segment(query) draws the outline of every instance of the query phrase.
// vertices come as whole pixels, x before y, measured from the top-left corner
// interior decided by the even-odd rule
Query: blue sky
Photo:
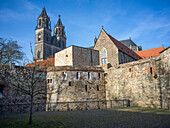
[[[61,15],[61,20],[64,25],[66,30],[67,42],[67,46],[74,45],[85,47],[92,46],[94,42],[94,36],[98,37],[101,30],[101,26],[103,25],[106,32],[110,34],[115,38],[119,40],[128,39],[130,36],[134,42],[138,45],[142,45],[143,50],[148,49],[154,48],[163,46],[162,44],[166,47],[170,46],[170,0],[33,0],[0,0],[0,37],[4,38],[11,39],[18,41],[18,44],[23,47],[23,51],[26,53],[28,58],[31,58],[30,47],[30,41],[34,47],[35,37],[35,29],[37,18],[40,14],[42,10],[43,6],[45,6],[47,13],[51,20],[52,29],[56,23],[58,19],[58,15]]]

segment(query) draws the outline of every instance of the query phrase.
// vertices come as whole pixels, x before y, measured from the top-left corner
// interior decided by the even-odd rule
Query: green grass
[[[112,128],[116,127],[121,128],[129,127],[130,128],[134,127],[157,128],[157,127],[162,128],[166,127],[168,128],[170,125],[170,111],[165,109],[144,108],[136,107],[132,107],[128,108],[117,108],[105,110],[97,110],[81,111],[59,112],[37,112],[33,114],[33,124],[29,125],[28,123],[29,113],[21,114],[16,114],[0,115],[0,128],[71,128],[103,128]]]

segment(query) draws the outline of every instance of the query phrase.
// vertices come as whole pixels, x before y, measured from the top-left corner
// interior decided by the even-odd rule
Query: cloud
[[[132,30],[127,30],[130,32],[126,32],[119,36],[121,39],[125,38],[134,37],[132,38],[137,38],[141,37],[146,34],[148,35],[150,34],[152,35],[153,33],[157,33],[157,39],[159,36],[159,38],[163,37],[167,34],[170,33],[170,24],[168,19],[165,15],[161,15],[165,13],[166,12],[162,12],[162,14],[158,14],[158,12],[154,12],[156,13],[152,13],[148,15],[145,15],[148,13],[146,13],[142,15],[140,14],[142,17],[142,18],[137,17],[139,16],[132,18],[135,19],[134,22],[134,28],[130,29]]]

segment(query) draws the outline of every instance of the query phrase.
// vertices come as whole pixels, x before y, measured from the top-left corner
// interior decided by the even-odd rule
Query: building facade
[[[51,65],[45,69],[47,94],[44,99],[44,103],[47,103],[46,110],[66,110],[69,108],[74,110],[85,109],[100,108],[96,105],[100,106],[98,101],[102,101],[102,107],[109,107],[113,105],[111,101],[106,103],[105,101],[120,100],[126,99],[130,100],[132,106],[163,108],[170,108],[170,58],[169,60],[170,52],[170,47],[167,48],[158,52],[157,56],[147,58],[143,58],[125,45],[111,36],[102,28],[98,38],[95,39],[95,44],[94,48],[85,48],[77,46],[71,46],[66,49],[66,39],[63,25],[62,25],[60,17],[57,24],[54,29],[55,30],[53,35],[51,38],[51,30],[50,19],[47,15],[44,7],[40,17],[39,15],[36,31],[35,58],[39,60],[38,65],[45,67],[46,63]],[[6,84],[0,81],[1,88],[0,89],[0,104],[4,103],[8,104],[8,102],[12,104],[26,102],[23,100],[17,100],[21,95],[14,95],[11,90],[6,89],[5,85]],[[43,60],[47,57],[55,54],[54,58]],[[94,104],[87,105],[87,101],[93,102]],[[75,102],[71,106],[67,105],[71,102]],[[34,64],[29,64],[26,66],[34,66]],[[149,53],[155,50],[149,50]]]

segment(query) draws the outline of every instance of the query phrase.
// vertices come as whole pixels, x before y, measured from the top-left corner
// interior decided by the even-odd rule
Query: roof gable
[[[132,57],[133,58],[137,59],[141,59],[141,57],[133,51],[119,41],[112,37],[111,35],[107,34],[112,41],[116,46],[118,49],[119,50],[128,55]]]

